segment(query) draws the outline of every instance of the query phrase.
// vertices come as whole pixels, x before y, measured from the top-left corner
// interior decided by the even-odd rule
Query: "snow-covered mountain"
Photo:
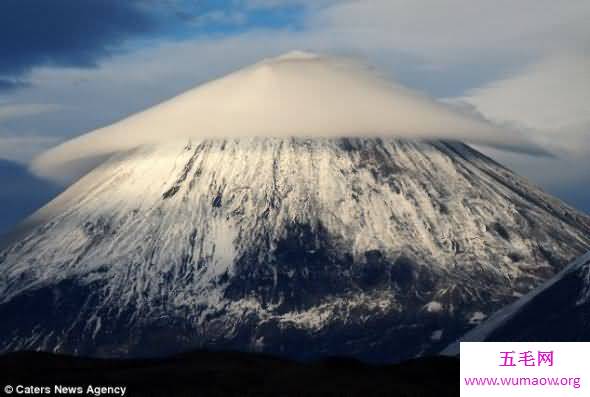
[[[536,150],[514,131],[504,131],[475,116],[463,113],[371,74],[368,69],[350,63],[309,54],[296,53],[263,62],[197,88],[143,112],[60,145],[39,157],[32,167],[39,173],[52,176],[90,172],[14,231],[0,254],[0,351],[31,349],[103,356],[132,356],[162,354],[199,347],[264,351],[298,357],[346,354],[368,359],[392,361],[439,350],[492,313],[542,283],[590,247],[590,219],[538,190],[500,165],[456,139],[532,152]]]
[[[590,341],[590,253],[581,256],[566,267],[563,271],[541,286],[510,305],[500,310],[480,325],[459,339],[463,341]],[[444,352],[448,354],[459,354],[459,342],[451,344]]]
[[[177,142],[145,146],[114,156],[79,181],[24,224],[11,245],[0,254],[0,350],[38,349],[81,354],[117,356],[158,354],[198,347],[219,347],[272,352],[298,357],[326,354],[348,354],[375,360],[396,360],[439,349],[493,312],[542,283],[590,246],[590,220],[464,144],[447,142],[372,139],[243,138]]]

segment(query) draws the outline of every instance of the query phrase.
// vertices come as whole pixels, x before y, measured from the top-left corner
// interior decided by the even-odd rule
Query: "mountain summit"
[[[276,353],[302,358],[323,355],[345,354],[373,360],[397,360],[433,351],[448,344],[485,317],[543,282],[590,246],[590,219],[543,193],[493,161],[462,143],[370,138],[355,139],[241,138],[177,142],[144,146],[116,155],[102,164],[29,219],[14,242],[0,254],[0,350],[5,351],[32,349],[102,356],[138,356],[164,354],[197,347],[241,349]]]

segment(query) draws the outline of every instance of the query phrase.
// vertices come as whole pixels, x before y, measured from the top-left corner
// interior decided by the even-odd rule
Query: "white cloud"
[[[527,131],[530,138],[553,152],[556,156],[552,158],[546,158],[523,156],[481,148],[480,149],[517,172],[528,177],[545,188],[584,209],[590,212],[590,173],[590,85],[590,56],[567,54],[549,58],[525,68],[518,74],[471,91],[458,101],[469,104],[476,110],[497,123],[503,123],[520,126],[522,131]]]
[[[571,54],[566,54],[559,56],[554,56],[526,68],[520,73],[515,76],[491,83],[485,86],[468,92],[466,96],[468,101],[481,108],[485,108],[487,113],[497,118],[519,121],[524,121],[533,128],[557,128],[590,120],[590,56]]]
[[[178,139],[220,137],[289,136],[320,137],[364,136],[391,136],[407,138],[434,138],[455,139],[510,149],[536,153],[540,150],[513,130],[498,128],[482,119],[458,112],[448,106],[385,79],[365,66],[353,61],[305,53],[292,53],[286,56],[267,60],[194,89],[145,111],[67,142],[41,155],[33,164],[35,170],[45,176],[54,176],[73,172],[65,169],[89,158],[94,158],[141,145]]]
[[[59,143],[60,139],[53,137],[30,133],[30,131],[20,131],[18,134],[2,126],[8,122],[34,116],[58,111],[63,109],[63,106],[52,104],[22,103],[4,103],[0,102],[0,159],[3,159],[20,162],[27,162],[41,151],[46,149]]]
[[[590,41],[590,6],[587,1],[577,0],[562,2],[550,0],[498,0],[491,2],[464,0],[427,0],[423,1],[403,0],[352,0],[334,3],[310,15],[309,26],[318,31],[323,31],[349,44],[395,49],[418,54],[427,58],[443,58],[448,61],[458,56],[479,56],[486,52],[495,55],[512,51],[538,52],[543,53],[555,50],[588,48]]]
[[[59,105],[53,104],[31,104],[27,103],[23,104],[2,104],[0,101],[0,122],[3,121],[16,118],[50,112],[62,109],[63,107]]]
[[[575,166],[560,160],[577,148],[580,154],[590,146],[584,136],[587,124],[564,111],[572,109],[590,103],[582,94],[590,92],[584,80],[576,76],[588,76],[588,68],[570,60],[560,65],[560,59],[577,57],[590,51],[590,4],[584,0],[561,2],[542,0],[475,2],[468,0],[437,0],[416,2],[407,0],[285,0],[305,7],[303,30],[258,30],[225,37],[202,37],[196,40],[179,42],[164,42],[105,60],[97,69],[58,69],[44,68],[33,71],[33,86],[11,93],[11,103],[42,103],[48,99],[69,107],[57,117],[52,112],[42,115],[21,128],[38,131],[41,125],[45,134],[73,136],[113,122],[212,78],[220,76],[264,57],[273,56],[297,48],[328,53],[362,55],[387,74],[398,75],[405,84],[428,91],[438,84],[470,88],[491,81],[497,81],[467,95],[475,109],[496,123],[517,126],[542,143],[557,149],[561,157],[555,160],[522,157],[493,153],[501,161],[547,186],[560,180],[559,173],[570,175]],[[277,7],[286,3],[273,0],[239,0],[253,7]],[[552,86],[543,83],[551,75]],[[575,55],[554,57],[562,52]],[[534,102],[552,101],[552,105]]]
[[[41,151],[45,150],[59,143],[60,139],[53,137],[34,135],[12,135],[5,131],[0,130],[0,159],[3,159],[18,162],[27,162],[37,155]]]
[[[523,127],[539,143],[570,156],[590,154],[590,56],[567,54],[549,58],[526,68],[520,73],[512,77],[492,83],[469,92],[461,100],[469,103],[492,120]]]

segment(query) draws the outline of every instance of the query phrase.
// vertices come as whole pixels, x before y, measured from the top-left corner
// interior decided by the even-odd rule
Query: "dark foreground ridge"
[[[83,391],[80,395],[93,395],[86,393],[88,386],[126,386],[125,396],[339,396],[392,396],[401,397],[438,396],[459,396],[459,362],[457,358],[441,357],[422,358],[392,365],[369,365],[353,359],[343,358],[331,358],[305,363],[251,353],[198,351],[161,359],[144,359],[122,360],[82,358],[45,353],[19,352],[0,356],[0,385],[3,394],[7,384],[16,389],[16,385],[50,387],[52,396],[54,385],[82,386]],[[106,397],[118,394],[101,394]]]

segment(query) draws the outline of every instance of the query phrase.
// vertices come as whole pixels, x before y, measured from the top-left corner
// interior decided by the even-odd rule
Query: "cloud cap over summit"
[[[40,155],[32,164],[32,169],[40,175],[56,178],[79,176],[110,154],[143,145],[179,139],[264,136],[281,137],[292,136],[305,137],[386,136],[405,138],[458,140],[516,151],[543,155],[544,151],[516,131],[501,128],[476,115],[461,111],[386,79],[367,66],[357,61],[303,52],[292,52],[282,56],[266,60],[195,88],[167,101],[115,123],[66,142]]]

